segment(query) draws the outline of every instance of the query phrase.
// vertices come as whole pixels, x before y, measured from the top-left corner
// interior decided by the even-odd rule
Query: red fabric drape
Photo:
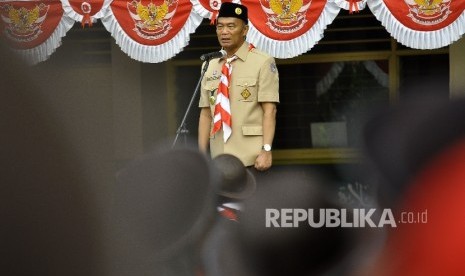
[[[465,32],[465,1],[440,0],[430,1],[402,0],[248,0],[92,0],[86,1],[74,0],[25,0],[21,1],[0,1],[0,37],[34,63],[46,60],[61,43],[61,39],[77,20],[83,25],[90,25],[99,18],[124,52],[136,60],[147,62],[161,62],[173,57],[188,45],[189,37],[200,24],[203,18],[215,19],[222,2],[241,2],[249,8],[250,29],[247,40],[261,50],[277,58],[292,58],[309,51],[324,35],[324,31],[342,9],[346,9],[355,12],[367,6],[386,29],[397,41],[409,47],[419,49],[435,49],[449,45],[460,38]]]
[[[325,0],[291,0],[287,1],[271,0],[268,1],[264,0],[255,1],[251,0],[244,0],[241,2],[249,8],[250,30],[248,36],[248,41],[252,43],[262,50],[277,58],[289,58],[297,56],[308,51],[323,37],[323,33],[326,28],[334,19],[337,15],[340,9],[334,2]]]
[[[401,43],[409,47],[419,49],[434,49],[444,47],[459,39],[465,32],[465,1],[439,0],[432,1],[398,0],[371,0],[366,3],[375,16],[392,36]]]
[[[286,3],[276,0],[265,1],[263,0],[258,1],[244,0],[241,2],[249,8],[249,18],[251,22],[262,34],[271,39],[283,41],[293,39],[309,31],[314,25],[317,20],[321,15],[327,1],[321,0],[287,1],[290,3]]]
[[[170,40],[179,32],[186,22],[192,7],[188,0],[180,1],[146,0],[136,1],[115,0],[110,6],[112,11],[118,22],[126,34],[133,40],[145,45],[157,45],[162,44]]]
[[[92,23],[97,19],[101,18],[104,12],[107,8],[111,1],[112,0],[89,0],[85,1],[79,0],[61,0],[63,5],[64,10],[66,15],[81,23],[83,27],[86,25],[92,26]]]
[[[113,36],[123,52],[127,53],[130,57],[139,61],[146,62],[155,63],[164,61],[173,57],[183,49],[188,43],[190,36],[201,23],[202,17],[193,11],[191,2],[186,0],[113,0],[106,15],[101,20],[105,27]]]
[[[210,23],[215,25],[215,21],[218,15],[218,12],[220,8],[222,3],[229,2],[238,3],[241,1],[239,0],[191,0],[192,3],[195,11],[196,12],[204,18],[207,18],[211,20]]]
[[[420,31],[432,31],[439,30],[449,25],[456,20],[463,13],[465,5],[465,1],[457,1],[445,0],[433,1],[395,0],[383,0],[389,10],[395,18],[408,28]]]
[[[1,23],[1,34],[3,39],[12,47],[16,49],[30,49],[38,46],[42,44],[50,37],[57,27],[60,22],[63,15],[63,10],[60,1],[57,0],[53,1],[8,1],[0,3]]]

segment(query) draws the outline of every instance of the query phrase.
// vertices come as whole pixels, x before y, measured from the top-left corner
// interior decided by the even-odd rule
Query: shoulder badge
[[[275,63],[274,62],[270,64],[270,69],[272,73],[276,73],[277,71],[277,67]]]

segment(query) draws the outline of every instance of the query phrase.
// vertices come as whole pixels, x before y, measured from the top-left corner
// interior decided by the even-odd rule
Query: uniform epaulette
[[[270,55],[255,48],[254,48],[250,50],[250,52],[261,56],[267,58],[271,57],[270,56]]]

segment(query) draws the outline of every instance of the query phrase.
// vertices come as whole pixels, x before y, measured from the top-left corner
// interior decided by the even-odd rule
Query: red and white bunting
[[[89,0],[85,1],[79,0],[61,0],[65,14],[65,15],[70,17],[76,21],[81,23],[83,27],[86,25],[92,26],[92,24],[96,22],[96,20],[101,18],[105,15],[112,0]]]
[[[259,49],[267,53],[276,58],[292,58],[308,51],[323,37],[323,33],[326,28],[334,19],[340,10],[334,3],[326,0],[313,0],[291,1],[290,8],[278,0],[272,0],[268,1],[264,0],[255,1],[249,0],[243,0],[242,3],[248,7],[249,11],[250,29],[247,37],[247,41],[253,44]]]
[[[28,63],[35,64],[46,60],[61,44],[61,39],[74,24],[74,20],[64,16],[61,2],[58,0],[41,0],[33,1],[1,1],[0,4],[0,29],[0,37]]]
[[[201,23],[204,17],[215,20],[222,2],[242,3],[249,8],[250,29],[246,40],[276,58],[292,58],[309,51],[323,36],[325,30],[333,21],[342,8],[356,13],[367,6],[386,29],[397,41],[411,48],[420,49],[435,49],[447,46],[460,38],[465,32],[465,1],[447,0],[424,1],[412,0],[289,0],[284,2],[280,0],[89,0],[20,0],[14,1],[0,0],[0,38],[32,64],[46,60],[61,43],[62,38],[77,20],[84,26],[93,24],[99,18],[124,52],[135,60],[153,63],[163,62],[175,56],[188,44],[191,35]]]
[[[153,63],[163,62],[173,57],[181,51],[188,43],[190,36],[201,23],[202,17],[193,11],[191,2],[187,0],[114,0],[112,1],[109,12],[101,20],[105,27],[112,35],[122,50],[132,58],[139,61]]]
[[[204,18],[207,18],[211,20],[211,24],[215,24],[214,23],[218,15],[218,13],[222,3],[227,2],[240,3],[240,0],[191,0],[193,7],[194,11],[200,15]]]
[[[367,5],[376,17],[386,28],[389,33],[399,42],[409,47],[419,49],[434,49],[447,46],[460,38],[465,32],[465,1],[440,0],[432,1],[396,0],[370,0]]]
[[[335,4],[341,8],[342,9],[350,11],[348,12],[350,13],[359,12],[359,11],[364,9],[366,6],[368,0],[334,0]]]

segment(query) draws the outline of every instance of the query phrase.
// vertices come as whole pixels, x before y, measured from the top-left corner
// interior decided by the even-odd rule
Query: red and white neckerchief
[[[238,222],[238,218],[240,210],[241,210],[241,206],[240,204],[232,203],[225,203],[217,207],[218,211],[221,216],[225,218],[233,221]]]
[[[212,130],[212,134],[215,134],[218,130],[223,129],[223,138],[225,143],[228,140],[232,133],[231,122],[231,115],[229,95],[229,86],[231,78],[232,68],[231,62],[237,59],[236,55],[232,57],[225,60],[227,61],[223,65],[221,71],[220,83],[218,88],[217,95],[215,103],[214,118],[213,119],[214,125]]]
[[[231,115],[229,95],[229,88],[231,77],[232,71],[232,67],[231,63],[238,58],[235,54],[233,57],[226,59],[226,61],[223,65],[221,71],[222,72],[216,98],[215,105],[214,116],[213,120],[214,124],[212,131],[212,135],[216,133],[219,129],[223,128],[223,137],[225,144],[232,134],[231,119]],[[253,44],[249,44],[248,50],[250,51],[255,48]]]

